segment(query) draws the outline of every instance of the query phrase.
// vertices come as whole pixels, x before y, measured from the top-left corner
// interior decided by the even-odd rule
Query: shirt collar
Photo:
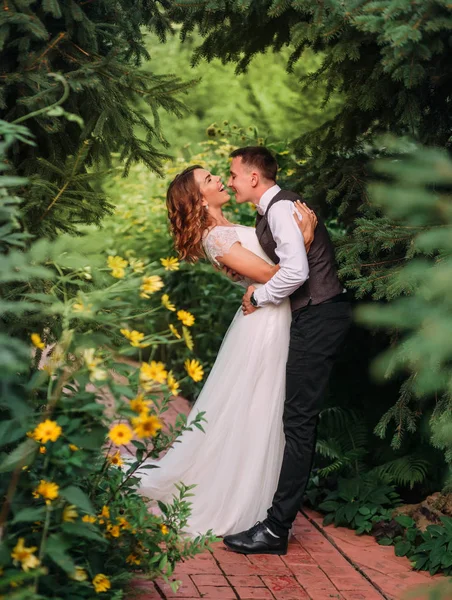
[[[256,205],[257,211],[260,215],[264,215],[267,209],[269,204],[274,197],[281,189],[276,183],[275,185],[266,190],[260,199],[258,204]]]

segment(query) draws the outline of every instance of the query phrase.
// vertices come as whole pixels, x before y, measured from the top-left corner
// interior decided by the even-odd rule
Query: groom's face
[[[255,185],[252,184],[255,180],[255,174],[252,169],[242,163],[242,157],[234,157],[231,164],[230,171],[230,176],[227,185],[234,191],[236,198],[236,202],[240,204],[246,202],[253,201],[255,193]]]

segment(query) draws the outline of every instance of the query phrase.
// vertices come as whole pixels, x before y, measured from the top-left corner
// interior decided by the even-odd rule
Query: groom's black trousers
[[[283,417],[285,440],[285,447],[281,471],[277,489],[265,523],[276,535],[286,535],[301,507],[304,493],[308,482],[315,450],[317,422],[326,388],[334,361],[351,323],[351,308],[349,302],[339,301],[307,306],[292,313],[292,319],[288,360],[286,368],[286,396]]]

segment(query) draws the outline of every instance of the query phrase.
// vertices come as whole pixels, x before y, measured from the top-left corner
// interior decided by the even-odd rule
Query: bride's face
[[[230,196],[225,186],[222,181],[220,176],[213,175],[208,171],[204,169],[195,169],[194,176],[195,181],[201,193],[203,204],[213,208],[217,208],[222,206],[229,201]]]

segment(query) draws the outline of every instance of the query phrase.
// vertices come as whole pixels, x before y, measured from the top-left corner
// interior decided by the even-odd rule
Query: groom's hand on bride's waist
[[[249,286],[246,293],[245,294],[242,299],[242,310],[244,315],[248,315],[252,313],[257,310],[258,310],[258,307],[254,306],[251,302],[251,296],[255,290],[256,288],[253,286]]]

